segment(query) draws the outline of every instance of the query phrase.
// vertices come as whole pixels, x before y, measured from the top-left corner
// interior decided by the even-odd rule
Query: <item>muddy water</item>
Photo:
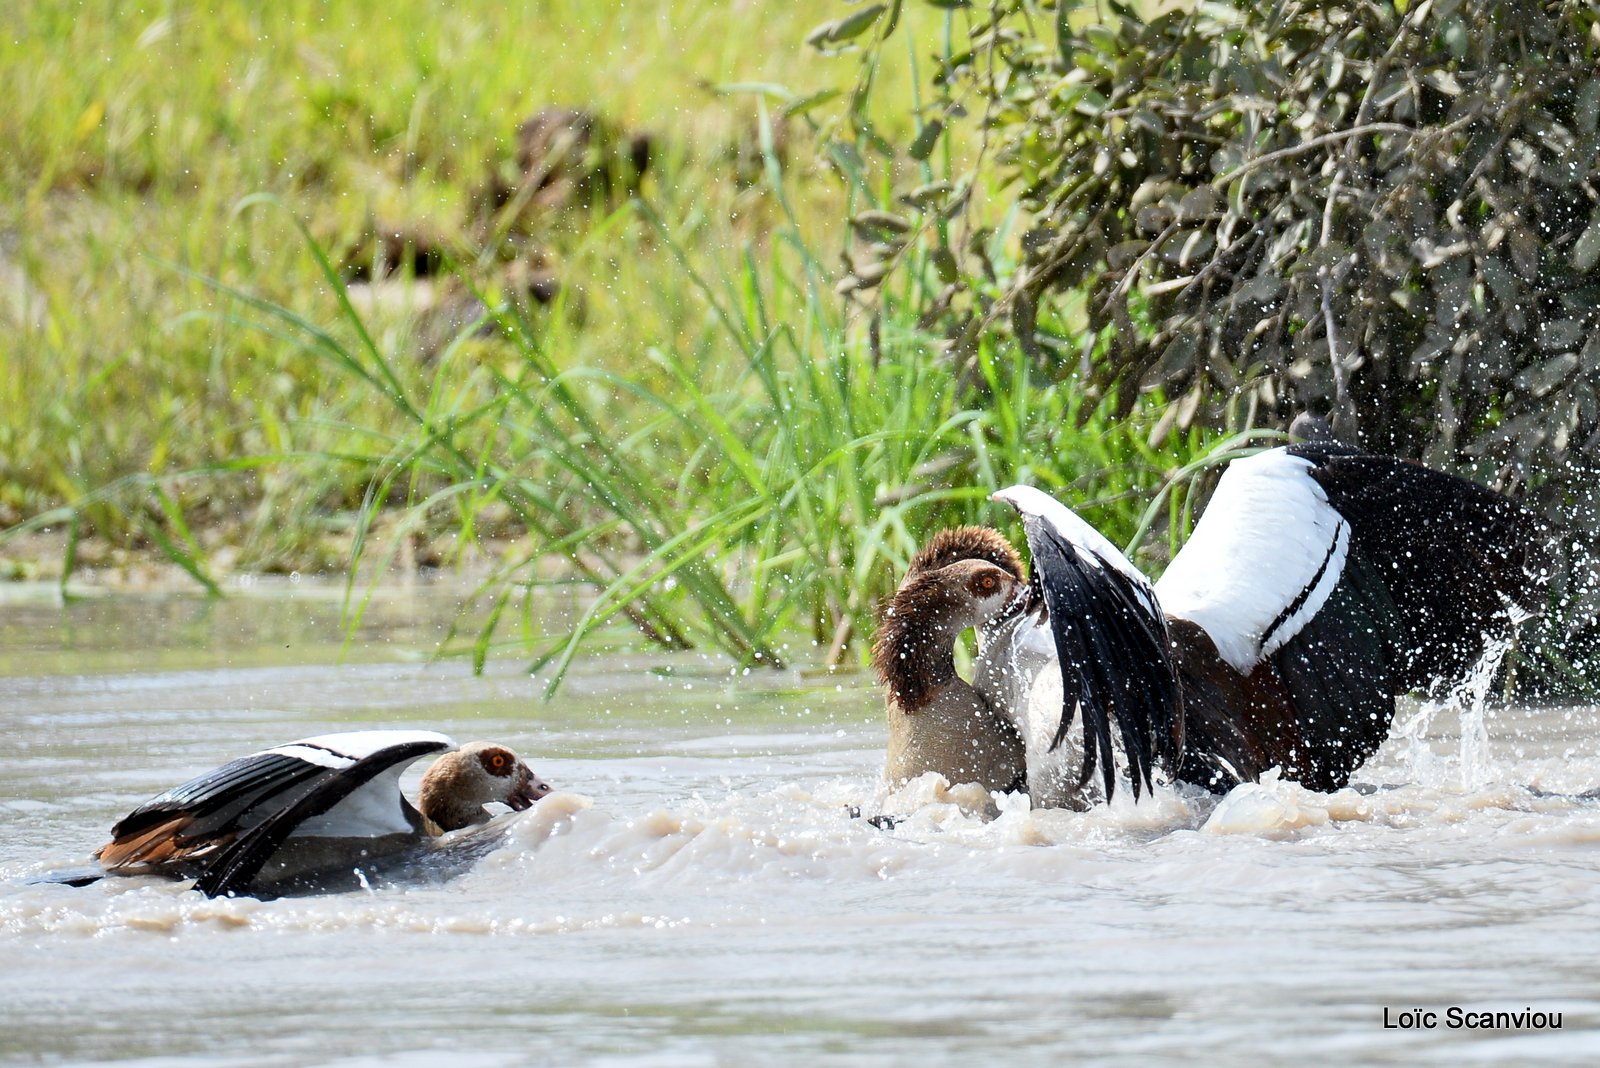
[[[476,679],[461,664],[426,662],[451,601],[418,592],[381,599],[347,648],[327,597],[243,596],[215,606],[179,599],[56,605],[11,594],[0,610],[0,986],[0,1056],[19,1061],[147,1061],[171,1064],[717,1065],[1059,1063],[1082,1058],[1161,1063],[1596,1063],[1600,1044],[1600,803],[1569,796],[1600,784],[1600,732],[1595,709],[1498,710],[1463,773],[1456,713],[1434,714],[1419,739],[1393,739],[1351,790],[1327,797],[1272,783],[1218,800],[1175,790],[1087,813],[1035,812],[1013,799],[988,823],[930,782],[881,799],[878,700],[863,677],[729,675],[726,666],[688,656],[601,654],[550,704],[510,660]],[[512,743],[559,791],[510,823],[505,843],[469,874],[445,886],[277,901],[207,901],[173,884],[122,878],[79,890],[25,881],[48,869],[82,863],[117,817],[152,794],[226,758],[286,739],[355,725],[433,728]],[[1561,1014],[1562,1029],[1451,1029],[1450,1008]],[[888,833],[846,814],[886,804],[910,816]],[[1414,1008],[1439,1013],[1435,1028],[1384,1028]]]

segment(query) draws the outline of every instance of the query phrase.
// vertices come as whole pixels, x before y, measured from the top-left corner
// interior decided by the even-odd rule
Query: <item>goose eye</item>
[[[480,761],[484,768],[490,773],[497,776],[504,776],[510,773],[513,761],[509,753],[502,749],[487,750],[480,754]]]

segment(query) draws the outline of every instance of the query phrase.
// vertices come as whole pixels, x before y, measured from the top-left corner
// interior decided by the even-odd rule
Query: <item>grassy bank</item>
[[[585,639],[610,628],[765,662],[856,656],[874,609],[916,543],[945,522],[1003,519],[985,504],[992,487],[1024,479],[1059,491],[1118,541],[1138,541],[1158,564],[1165,546],[1140,531],[1183,527],[1182,493],[1146,509],[1162,483],[1213,444],[1197,432],[1148,443],[1158,411],[1139,405],[1130,421],[1113,421],[1079,395],[1069,373],[990,346],[958,366],[917,321],[938,276],[915,243],[893,288],[852,303],[837,295],[845,217],[880,198],[870,179],[852,186],[817,151],[803,119],[779,123],[783,93],[714,92],[723,83],[787,84],[798,94],[855,76],[849,58],[814,60],[800,42],[838,4],[546,4],[526,18],[487,4],[309,4],[125,11],[36,2],[19,9],[19,32],[0,44],[0,89],[28,105],[0,118],[0,135],[20,150],[1,161],[0,283],[0,525],[72,531],[52,563],[0,543],[14,573],[117,561],[125,551],[166,556],[204,585],[229,568],[374,573],[388,567],[477,562],[489,624],[454,643],[480,657],[509,645],[560,669]],[[550,104],[591,108],[615,128],[617,145],[648,133],[651,159],[639,186],[497,207],[487,191],[517,165],[517,123]],[[535,617],[536,586],[576,579],[601,594],[574,632]],[[915,79],[908,64],[874,79],[884,133],[909,142]],[[386,233],[435,250],[374,281]],[[991,241],[996,258],[1016,249],[1003,229]],[[917,40],[940,40],[933,20]]]
[[[547,104],[589,107],[625,130],[653,133],[659,149],[645,192],[678,185],[700,191],[703,216],[723,226],[707,240],[740,245],[756,235],[732,156],[751,139],[754,111],[749,97],[718,95],[709,88],[737,78],[774,79],[793,72],[805,29],[825,2],[756,13],[742,5],[655,2],[602,11],[597,5],[555,2],[515,16],[492,4],[346,4],[91,6],[27,0],[11,12],[0,48],[0,90],[14,103],[0,122],[0,363],[0,520],[8,522],[78,499],[122,476],[203,467],[226,459],[298,450],[306,419],[345,416],[342,384],[291,345],[227,327],[229,308],[192,275],[218,278],[327,321],[339,308],[293,224],[303,220],[323,246],[358,263],[379,229],[424,232],[470,268],[495,244],[475,216],[474,199],[494,170],[511,163],[517,124]],[[620,313],[632,296],[611,273],[610,262],[644,254],[648,228],[613,216],[615,199],[536,220],[522,239],[573,293],[584,293],[586,359],[614,358],[675,327]],[[428,288],[387,298],[371,325],[396,349],[416,346],[417,312],[438,297]],[[216,504],[218,523],[254,497],[288,492],[265,472]],[[237,212],[242,199],[262,192],[278,197],[285,210]],[[258,565],[306,547],[260,545],[250,551]],[[106,512],[95,518],[108,533],[127,533],[128,523]]]

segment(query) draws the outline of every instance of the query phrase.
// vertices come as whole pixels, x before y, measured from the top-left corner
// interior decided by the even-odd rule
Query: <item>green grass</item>
[[[411,530],[453,530],[463,545],[474,541],[487,516],[529,536],[483,583],[488,624],[461,644],[480,660],[502,646],[536,650],[555,687],[585,640],[621,620],[666,646],[719,648],[744,663],[838,662],[862,649],[879,598],[888,593],[917,544],[941,524],[1010,520],[986,503],[992,490],[1021,479],[1057,491],[1113,537],[1138,540],[1159,485],[1202,463],[1210,441],[1197,430],[1173,438],[1158,452],[1143,441],[1155,412],[1112,423],[1075,391],[1041,376],[1018,351],[979,348],[979,385],[960,389],[949,364],[891,295],[876,345],[844,315],[829,274],[791,216],[763,248],[690,254],[698,211],[688,202],[631,209],[659,236],[657,260],[618,268],[617,284],[637,297],[630,312],[646,322],[676,322],[625,372],[578,362],[584,329],[531,320],[511,303],[490,308],[506,344],[484,353],[467,328],[434,364],[432,381],[412,387],[397,366],[405,356],[375,339],[352,304],[327,326],[233,286],[214,287],[241,309],[230,324],[291,340],[385,410],[383,418],[326,427],[346,442],[297,460],[354,466],[368,482],[354,550],[356,561],[377,554],[382,574]],[[554,555],[599,592],[573,627],[559,631],[528,615]],[[385,516],[400,515],[400,528],[374,540],[367,535]],[[684,279],[690,292],[648,283],[661,276]],[[325,283],[339,294],[339,278],[324,260]],[[768,160],[777,191],[784,180]]]
[[[716,648],[750,664],[859,658],[876,609],[917,544],[941,524],[1012,521],[986,502],[993,488],[1024,480],[1057,492],[1120,543],[1136,542],[1155,567],[1186,522],[1185,475],[1202,466],[1216,439],[1194,429],[1148,444],[1162,405],[1148,398],[1123,422],[1077,391],[1072,375],[987,344],[959,370],[917,320],[939,282],[918,242],[886,291],[851,305],[835,293],[847,214],[879,203],[896,163],[873,158],[849,188],[832,175],[797,122],[789,148],[752,136],[759,109],[781,95],[711,92],[715,83],[786,84],[799,93],[855,77],[852,58],[814,59],[798,44],[812,25],[845,10],[831,1],[755,8],[699,0],[621,5],[545,3],[534,18],[475,1],[446,6],[400,3],[168,6],[133,16],[122,6],[24,2],[0,51],[0,91],[27,104],[0,117],[0,136],[19,148],[0,161],[0,522],[17,534],[48,523],[70,530],[63,573],[117,540],[164,555],[209,589],[228,567],[325,570],[364,580],[422,555],[444,565],[478,559],[485,624],[449,644],[478,659],[509,648],[529,653],[555,683],[586,641],[638,631],[665,645]],[[527,237],[563,284],[548,308],[521,300],[509,252],[474,223],[472,190],[507,157],[515,123],[545,103],[586,105],[663,146],[638,198],[552,214]],[[390,285],[381,303],[344,282],[339,258],[376,221],[432,228],[456,257],[445,277]],[[883,69],[872,83],[879,132],[909,142],[916,96],[911,71]],[[594,594],[577,620],[540,619],[534,588],[576,580]],[[995,261],[1016,254],[1003,226],[990,243]],[[933,7],[912,5],[907,17],[940,20]]]
[[[799,74],[803,33],[833,5],[823,0],[756,12],[707,1],[608,5],[555,1],[512,12],[499,4],[353,3],[86,5],[55,0],[24,0],[10,9],[0,47],[0,93],[11,102],[0,123],[0,352],[0,523],[79,499],[117,478],[204,466],[231,457],[294,449],[305,419],[347,415],[343,386],[289,346],[190,314],[215,309],[215,295],[166,263],[235,283],[324,319],[338,312],[291,223],[302,219],[330,249],[358,240],[373,220],[426,225],[471,251],[471,192],[509,155],[515,124],[545,104],[582,105],[661,138],[661,165],[649,188],[681,184],[704,192],[706,217],[720,221],[719,242],[745,243],[757,232],[758,206],[731,218],[742,195],[725,155],[753,121],[750,97],[717,95],[709,87],[736,79],[773,81]],[[610,284],[605,259],[636,255],[648,230],[636,225],[611,234],[605,254],[585,245],[584,220],[562,219],[540,239],[570,285],[597,293]],[[601,311],[588,321],[589,358],[631,353],[663,327]],[[298,472],[288,485],[246,485],[214,505],[220,522],[259,497],[305,492]],[[264,191],[288,204],[288,213],[235,212],[241,199]],[[400,346],[415,323],[402,313],[372,324]],[[257,563],[311,548],[260,546]],[[110,534],[130,525],[105,512],[93,519]]]

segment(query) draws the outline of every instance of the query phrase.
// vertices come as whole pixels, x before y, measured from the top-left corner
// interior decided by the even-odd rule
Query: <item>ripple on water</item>
[[[1415,1062],[1489,1037],[1387,1035],[1378,1023],[1383,1005],[1473,1003],[1519,998],[1568,1012],[1562,1036],[1518,1035],[1517,1054],[1571,1051],[1600,1017],[1600,804],[1574,795],[1600,783],[1594,709],[1500,710],[1489,719],[1488,744],[1466,754],[1484,774],[1462,775],[1456,716],[1435,716],[1441,736],[1393,739],[1348,789],[1322,796],[1274,778],[1221,797],[1163,786],[1135,805],[1129,790],[1090,812],[1045,811],[925,777],[892,794],[879,788],[883,734],[869,686],[764,695],[711,684],[652,706],[657,680],[635,679],[627,702],[610,690],[536,706],[527,680],[446,672],[414,686],[418,668],[308,672],[251,669],[248,699],[229,704],[229,680],[208,670],[143,675],[164,685],[54,685],[45,677],[0,693],[0,726],[19,740],[5,756],[0,851],[0,1050],[74,1061],[141,1056],[283,1064],[402,1059],[458,1039],[486,1055],[564,1064],[729,1063],[1059,1063],[1099,1050],[1173,1063],[1251,1055],[1270,1062],[1334,1047],[1347,1059]],[[78,890],[21,881],[47,869],[83,863],[112,821],[141,800],[229,754],[355,722],[506,740],[563,790],[504,821],[505,839],[470,872],[449,883],[314,898],[210,901],[165,881],[117,878]],[[901,816],[887,831],[849,812]],[[360,703],[381,686],[378,712]]]

